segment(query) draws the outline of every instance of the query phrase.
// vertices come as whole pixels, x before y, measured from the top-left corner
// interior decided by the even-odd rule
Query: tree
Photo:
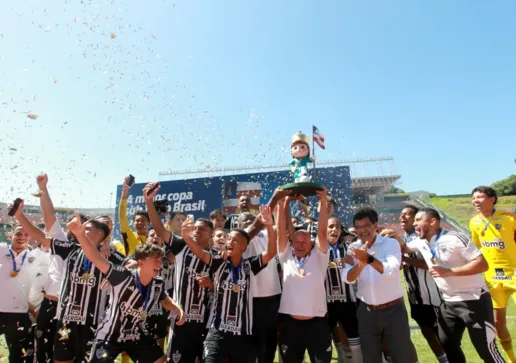
[[[405,191],[400,188],[398,188],[393,185],[386,191],[386,194],[405,194]]]
[[[492,184],[491,187],[496,190],[498,196],[505,196],[516,195],[516,175],[512,175],[507,178],[500,181],[498,181]]]

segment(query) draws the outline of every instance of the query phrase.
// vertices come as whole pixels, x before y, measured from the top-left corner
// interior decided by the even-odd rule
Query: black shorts
[[[144,363],[153,363],[164,356],[164,354],[154,338],[144,335],[139,340],[120,342],[98,341],[93,346],[89,362],[92,363],[104,363],[115,362],[118,355],[124,352],[128,355],[133,362]]]
[[[359,338],[358,328],[357,311],[358,306],[357,303],[351,302],[332,302],[327,304],[328,308],[328,320],[331,332],[339,322],[344,329],[349,339],[350,338]]]
[[[163,314],[150,316],[146,321],[148,329],[148,332],[151,337],[155,339],[163,339],[167,337],[169,330],[170,325],[170,321],[168,311],[165,311]]]
[[[54,360],[59,361],[70,361],[74,360],[81,361],[87,359],[93,344],[94,335],[96,328],[90,325],[80,325],[76,323],[65,323],[62,321],[58,321],[54,338]]]
[[[235,335],[231,333],[221,332],[211,328],[208,333],[204,344],[203,361],[206,363],[224,363],[227,357],[231,362],[246,363],[255,363],[257,359],[256,353],[254,347],[254,341],[252,336],[248,335]]]
[[[438,322],[437,313],[437,308],[431,305],[414,304],[410,304],[411,316],[412,319],[415,320],[420,327],[431,327],[437,331]]]

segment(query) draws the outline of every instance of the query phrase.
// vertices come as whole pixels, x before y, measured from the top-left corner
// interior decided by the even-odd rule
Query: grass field
[[[471,203],[471,198],[467,197],[437,197],[428,199],[429,202],[466,227],[469,225],[469,220],[477,213]],[[511,210],[516,209],[516,196],[509,196],[507,197],[499,197],[496,207],[501,210]]]
[[[416,323],[412,320],[410,321],[411,329],[411,337],[418,353],[419,363],[426,363],[437,362],[433,354],[427,344]],[[481,363],[482,361],[478,357],[475,350],[470,341],[466,331],[463,341],[463,349],[466,355],[467,361],[469,363]],[[516,306],[512,300],[507,312],[508,320],[508,326],[512,335],[516,340]],[[0,345],[0,362],[8,362],[8,355],[2,336],[2,342]],[[333,358],[336,363],[336,353]],[[305,361],[309,362],[308,356]]]

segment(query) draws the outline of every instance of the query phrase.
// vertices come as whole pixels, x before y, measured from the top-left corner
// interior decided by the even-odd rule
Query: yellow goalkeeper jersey
[[[516,276],[515,272],[516,266],[516,215],[508,212],[496,210],[492,216],[486,219],[480,214],[472,218],[469,225],[472,235],[472,240],[482,252],[489,265],[489,269],[485,274],[486,281],[498,282],[509,281],[516,284]]]

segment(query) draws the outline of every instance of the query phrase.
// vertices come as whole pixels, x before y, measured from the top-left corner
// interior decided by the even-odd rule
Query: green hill
[[[428,199],[427,201],[432,204],[463,225],[463,226],[468,227],[470,218],[474,216],[476,212],[471,203],[471,197],[453,197],[441,196]],[[516,196],[509,196],[505,197],[499,197],[496,207],[501,210],[516,211]]]

